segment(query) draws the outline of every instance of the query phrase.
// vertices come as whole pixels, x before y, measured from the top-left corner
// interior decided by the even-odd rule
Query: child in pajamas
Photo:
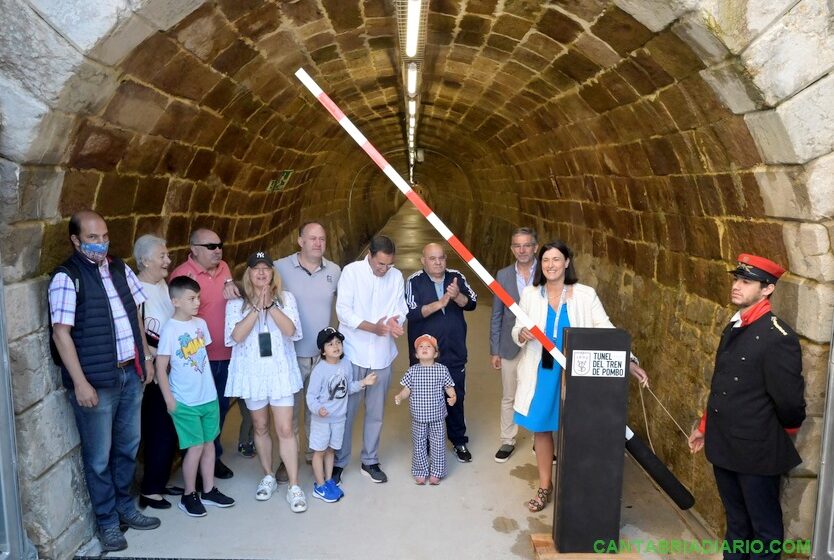
[[[434,362],[438,354],[437,339],[427,334],[418,337],[414,343],[417,358],[419,362],[408,369],[401,382],[404,388],[395,397],[395,402],[398,406],[403,399],[410,397],[409,408],[412,418],[412,437],[413,441],[412,474],[417,484],[425,485],[427,477],[431,485],[437,485],[446,474],[445,443],[446,436],[444,419],[447,415],[446,403],[452,407],[456,401],[454,384],[447,366]],[[428,438],[431,457],[427,457],[426,442]],[[444,391],[447,399],[444,404]]]

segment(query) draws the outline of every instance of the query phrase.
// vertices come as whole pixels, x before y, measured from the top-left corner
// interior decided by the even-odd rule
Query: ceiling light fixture
[[[407,11],[406,44],[406,55],[409,57],[414,57],[417,55],[419,34],[421,19],[421,14],[422,0],[408,0]]]
[[[416,115],[416,100],[411,98],[408,102],[408,107],[409,115],[414,116]]]
[[[412,97],[416,95],[417,83],[417,63],[412,62],[407,65],[407,87],[408,95]]]

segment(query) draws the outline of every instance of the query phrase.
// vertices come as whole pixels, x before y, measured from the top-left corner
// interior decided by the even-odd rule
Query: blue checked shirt
[[[135,357],[136,346],[142,341],[134,341],[130,322],[121,300],[113,283],[109,268],[109,264],[106,260],[98,267],[109,301],[114,324],[114,330],[116,338],[117,358],[119,362]],[[66,273],[56,273],[49,286],[48,293],[51,321],[53,325],[58,324],[74,326],[75,322],[76,300],[76,291],[71,279]],[[137,307],[147,299],[143,289],[137,277],[129,267],[125,264],[125,276],[132,295]]]
[[[447,366],[437,363],[426,367],[418,363],[409,367],[400,384],[410,389],[409,408],[413,420],[417,422],[431,422],[444,419],[447,415],[445,387],[455,386]]]

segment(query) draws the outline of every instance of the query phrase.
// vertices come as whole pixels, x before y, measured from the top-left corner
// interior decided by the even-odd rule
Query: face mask
[[[80,243],[80,252],[89,259],[97,263],[103,262],[107,255],[109,246],[109,242],[103,243]]]

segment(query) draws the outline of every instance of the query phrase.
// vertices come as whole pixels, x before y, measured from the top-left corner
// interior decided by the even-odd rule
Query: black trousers
[[[144,473],[141,485],[141,493],[146,495],[163,493],[170,475],[178,441],[174,425],[159,387],[156,383],[149,383],[144,390],[141,413],[141,434],[143,443]]]
[[[783,522],[779,495],[781,475],[768,476],[744,474],[713,466],[717,487],[725,509],[727,521],[727,529],[725,537],[728,545],[732,548],[734,541],[760,541],[763,550],[754,552],[748,549],[740,552],[725,552],[724,560],[752,560],[779,559],[782,554],[770,552],[770,542],[783,540]]]
[[[466,444],[468,440],[464,415],[465,381],[465,365],[447,366],[455,384],[456,402],[454,406],[447,405],[447,409],[448,415],[446,419],[447,437],[454,446]]]

